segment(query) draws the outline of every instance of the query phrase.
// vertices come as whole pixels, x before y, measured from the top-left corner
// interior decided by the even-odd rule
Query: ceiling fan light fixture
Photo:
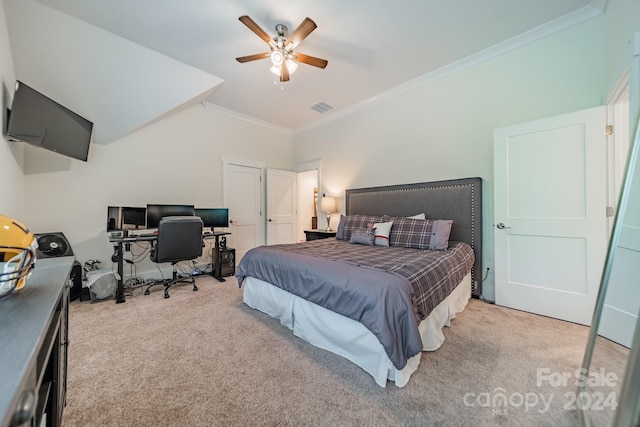
[[[272,65],[270,68],[270,70],[274,75],[279,76],[280,76],[280,74],[281,66]]]
[[[301,24],[289,36],[287,27],[282,24],[277,24],[276,29],[277,35],[272,38],[254,21],[248,15],[243,15],[238,19],[262,40],[269,45],[271,51],[235,58],[238,62],[243,63],[263,59],[270,58],[272,63],[270,70],[274,75],[278,76],[280,83],[290,81],[290,75],[296,71],[300,63],[324,69],[329,61],[300,53],[294,53],[293,49],[299,45],[317,26],[314,21],[309,18],[305,18]]]
[[[271,54],[271,59],[273,66],[280,67],[284,61],[284,53],[279,50],[274,50]]]
[[[287,59],[285,62],[285,66],[286,66],[290,75],[294,73],[297,69],[298,68],[298,64],[292,60],[291,59]]]

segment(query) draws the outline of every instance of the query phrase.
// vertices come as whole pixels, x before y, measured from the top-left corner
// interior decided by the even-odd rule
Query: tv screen
[[[135,229],[144,228],[146,223],[146,208],[132,207],[122,207],[122,227],[125,229]]]
[[[194,216],[194,205],[184,205],[162,204],[148,204],[146,208],[146,224],[147,228],[157,228],[162,217],[169,216]]]
[[[44,148],[83,161],[87,161],[93,123],[87,120],[23,83],[17,80],[12,105],[8,117],[7,135],[10,139],[22,141],[38,147]]]
[[[202,219],[204,227],[209,227],[213,228],[218,227],[228,227],[229,223],[228,208],[196,208],[195,211],[195,216],[198,216]]]

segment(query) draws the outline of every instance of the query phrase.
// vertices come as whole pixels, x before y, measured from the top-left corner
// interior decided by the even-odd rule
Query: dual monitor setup
[[[162,204],[147,204],[147,207],[131,207],[109,206],[107,214],[107,232],[114,232],[123,230],[154,229],[158,228],[160,220],[164,217],[171,216],[197,216],[202,219],[204,228],[209,227],[213,232],[215,228],[229,227],[229,221],[228,208],[196,208],[192,205]]]

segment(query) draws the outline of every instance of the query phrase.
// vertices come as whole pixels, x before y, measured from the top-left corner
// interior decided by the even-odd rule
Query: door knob
[[[502,223],[499,223],[495,226],[499,229],[503,229],[508,228],[506,229],[512,228],[504,225],[506,224]]]
[[[269,217],[268,222],[272,222],[272,219],[270,218]]]

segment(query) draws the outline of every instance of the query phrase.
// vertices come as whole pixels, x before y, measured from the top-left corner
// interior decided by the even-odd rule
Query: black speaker
[[[68,241],[62,232],[54,232],[52,233],[45,233],[35,234],[38,243],[37,254],[37,258],[41,259],[57,257],[72,256],[74,255],[71,247]]]

